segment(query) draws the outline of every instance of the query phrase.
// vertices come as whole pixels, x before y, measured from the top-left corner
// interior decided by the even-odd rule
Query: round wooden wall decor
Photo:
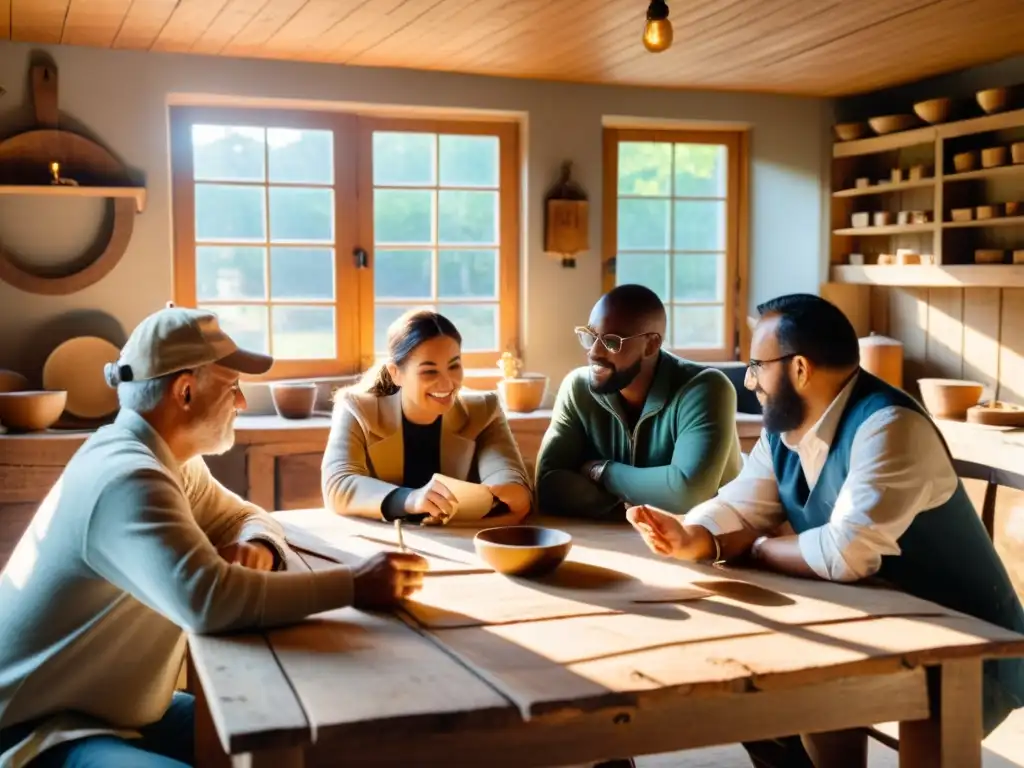
[[[60,177],[75,180],[76,186],[52,185],[55,193],[67,194],[76,188],[101,187],[127,187],[131,185],[127,168],[106,149],[82,135],[57,128],[57,73],[53,65],[37,65],[32,68],[33,99],[38,127],[16,135],[0,142],[0,186],[33,186],[37,192],[51,184],[50,163],[59,163]],[[62,295],[79,291],[93,284],[108,274],[123,257],[132,236],[137,203],[131,197],[111,197],[113,220],[106,242],[96,242],[75,263],[87,262],[84,267],[66,274],[41,274],[26,268],[23,260],[0,243],[0,279],[24,291],[46,295]]]

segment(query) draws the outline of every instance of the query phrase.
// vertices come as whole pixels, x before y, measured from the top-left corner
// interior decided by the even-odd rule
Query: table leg
[[[939,690],[932,700],[938,702],[937,710],[926,720],[900,722],[899,736],[899,768],[981,768],[982,716],[982,667],[980,659],[967,660],[952,660],[942,664],[934,678]]]

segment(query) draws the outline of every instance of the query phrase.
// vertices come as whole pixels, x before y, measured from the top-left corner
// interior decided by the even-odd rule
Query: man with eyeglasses
[[[764,431],[738,478],[683,518],[649,507],[631,508],[626,515],[651,549],[663,555],[691,561],[729,561],[745,556],[766,568],[795,576],[849,582],[875,576],[906,592],[1018,632],[1024,632],[1024,613],[1011,581],[953,467],[951,456],[938,429],[915,399],[859,368],[859,344],[852,325],[838,308],[818,296],[795,293],[760,305],[746,383],[763,405]],[[773,740],[745,745],[756,767],[865,767],[868,744],[863,730]],[[1024,705],[1024,659],[1004,659],[985,662],[982,700],[984,733],[990,733],[1012,710]],[[792,525],[795,535],[772,535],[784,521]]]
[[[550,425],[540,447],[537,470],[537,489],[539,508],[549,514],[623,520],[628,504],[651,504],[680,514],[714,495],[718,488],[738,474],[742,459],[735,425],[737,393],[724,373],[679,358],[662,349],[666,328],[666,309],[657,295],[645,286],[621,284],[599,300],[591,312],[588,325],[575,330],[589,358],[589,366],[570,372],[560,387]]]

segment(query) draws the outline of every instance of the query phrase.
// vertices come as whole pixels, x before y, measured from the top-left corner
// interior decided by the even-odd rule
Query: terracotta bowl
[[[947,120],[951,112],[952,102],[951,98],[938,98],[919,102],[913,105],[914,111],[921,119],[930,124],[944,123]]]
[[[862,122],[851,122],[837,124],[833,126],[834,132],[837,138],[841,141],[850,141],[858,139],[865,135],[867,126]]]
[[[67,391],[59,390],[57,391],[24,391],[0,393],[0,423],[13,431],[37,431],[49,428],[59,419],[65,408],[67,397]]]
[[[1009,98],[1009,89],[1004,87],[983,90],[976,92],[976,98],[979,105],[985,113],[992,114],[1004,110],[1007,106]]]
[[[928,411],[935,417],[962,420],[966,418],[968,408],[977,405],[982,396],[984,388],[980,382],[966,380],[931,378],[924,378],[918,380],[922,400]]]
[[[548,385],[548,377],[540,374],[525,374],[519,377],[511,379],[499,379],[498,384],[498,389],[507,411],[524,413],[536,410],[542,405]]]
[[[28,379],[23,375],[14,371],[8,370],[0,370],[0,392],[13,392],[27,390],[29,385]]]
[[[279,416],[288,419],[303,419],[311,416],[316,401],[318,389],[316,384],[309,382],[301,383],[275,383],[271,385],[271,393],[273,404]]]
[[[496,571],[503,574],[528,577],[545,575],[553,571],[564,561],[572,546],[572,536],[561,530],[536,526],[507,526],[481,530],[474,536],[474,546],[478,556]]]
[[[879,135],[883,135],[910,129],[916,124],[915,116],[903,114],[904,115],[892,115],[875,117],[868,120],[870,127]]]

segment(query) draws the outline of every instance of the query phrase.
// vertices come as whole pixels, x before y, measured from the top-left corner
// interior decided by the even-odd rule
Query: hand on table
[[[405,513],[410,514],[425,514],[429,516],[423,520],[423,524],[437,524],[445,522],[455,513],[457,506],[457,501],[452,493],[443,483],[436,479],[432,479],[429,483],[409,494],[405,503]]]
[[[258,570],[269,571],[273,570],[275,561],[275,554],[269,545],[259,541],[250,542],[236,542],[218,550],[218,554],[227,562]]]
[[[681,522],[676,516],[649,506],[644,505],[629,508],[626,513],[626,518],[640,534],[650,549],[656,553],[670,557],[679,556],[690,542],[690,538]]]
[[[422,588],[424,573],[428,568],[428,562],[418,554],[395,552],[380,552],[370,557],[354,569],[354,604],[361,608],[390,608]]]

